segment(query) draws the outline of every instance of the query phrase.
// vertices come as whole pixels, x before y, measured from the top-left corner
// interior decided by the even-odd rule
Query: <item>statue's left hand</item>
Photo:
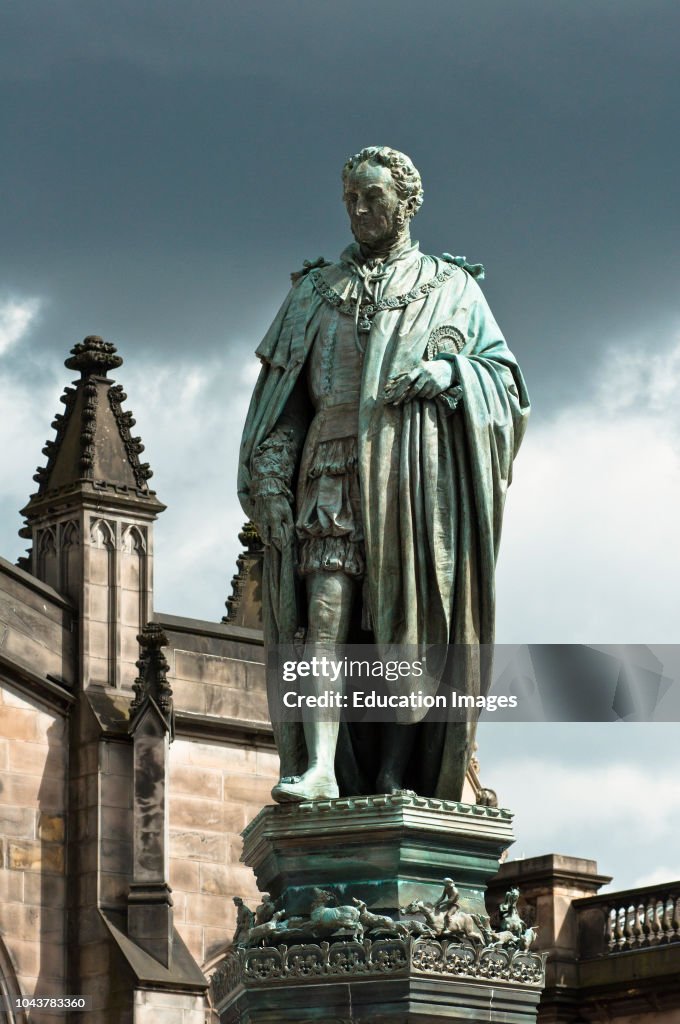
[[[276,494],[268,497],[259,499],[257,506],[257,520],[256,525],[265,546],[273,545],[281,551],[291,542],[294,529],[293,513],[287,497],[282,494]]]
[[[453,382],[453,365],[447,360],[438,359],[430,361],[423,361],[420,365],[409,372],[390,379],[385,386],[384,399],[388,404],[398,405],[416,398],[432,399],[450,388]]]

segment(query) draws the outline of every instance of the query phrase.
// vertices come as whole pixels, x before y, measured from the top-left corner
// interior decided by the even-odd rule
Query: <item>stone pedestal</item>
[[[213,997],[221,1024],[438,1024],[444,1021],[534,1024],[544,978],[544,959],[536,954],[477,941],[410,934],[381,935],[367,927],[363,942],[347,937],[290,941],[272,932],[262,946],[234,949],[212,976]],[[342,906],[351,906],[353,898],[363,901],[370,912],[405,920],[399,909],[416,900],[434,905],[442,893],[444,878],[453,879],[460,894],[460,910],[488,922],[484,899],[487,882],[497,873],[500,856],[513,841],[511,811],[420,797],[408,792],[395,795],[322,801],[265,808],[245,830],[243,861],[254,869],[260,890],[268,893],[287,919],[308,916],[315,888],[325,890]]]
[[[510,810],[419,797],[408,793],[392,795],[340,799],[265,807],[244,832],[243,861],[254,869],[259,889],[280,901],[289,915],[307,913],[313,887],[330,888],[342,904],[354,896],[364,901],[375,912],[394,914],[413,899],[435,900],[440,896],[444,877],[452,877],[460,891],[462,908],[485,915],[484,894],[488,880],[497,873],[500,857],[513,841]]]

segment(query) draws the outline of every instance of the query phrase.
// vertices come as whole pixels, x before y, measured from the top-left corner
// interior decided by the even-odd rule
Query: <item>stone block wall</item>
[[[151,991],[137,991],[135,995],[134,1014],[134,1024],[193,1024],[204,1024],[206,1017],[205,1004],[202,997],[179,993]]]
[[[127,899],[132,868],[132,832],[133,772],[131,743],[108,740],[101,741],[99,752],[100,818],[100,853],[99,870],[100,904],[105,907],[124,906]]]
[[[0,683],[0,934],[23,996],[65,994],[66,937],[65,932],[65,838],[67,747],[67,722],[64,716]],[[40,1021],[51,1024],[53,1015],[43,1014]],[[63,1014],[53,1018],[63,1022]]]
[[[263,664],[252,660],[253,652],[247,645],[225,640],[219,647],[208,638],[204,650],[188,649],[187,637],[180,637],[175,642],[179,645],[166,653],[170,664],[169,679],[172,685],[175,707],[185,712],[218,718],[266,723],[268,716]],[[202,638],[195,641],[197,647]],[[256,653],[261,657],[261,648]],[[170,634],[172,643],[175,638]]]
[[[252,871],[239,861],[243,844],[239,834],[265,803],[271,803],[270,791],[277,777],[278,759],[274,752],[246,744],[240,745],[177,738],[170,748],[170,884],[172,889],[175,925],[199,965],[205,965],[231,939],[235,925],[234,895],[242,896],[253,908],[260,900]]]
[[[54,679],[68,687],[72,685],[74,673],[75,630],[73,620],[73,608],[68,600],[34,577],[0,557],[0,661],[6,665],[9,679],[15,678],[15,672],[26,672],[40,685],[41,680]],[[0,721],[0,737],[5,735]]]

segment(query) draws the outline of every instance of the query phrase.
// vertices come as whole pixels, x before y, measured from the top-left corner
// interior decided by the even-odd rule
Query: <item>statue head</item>
[[[363,247],[378,250],[388,248],[401,238],[408,238],[408,224],[423,203],[423,191],[420,175],[408,156],[388,147],[366,147],[349,159],[343,168],[343,198],[349,215],[353,235]]]

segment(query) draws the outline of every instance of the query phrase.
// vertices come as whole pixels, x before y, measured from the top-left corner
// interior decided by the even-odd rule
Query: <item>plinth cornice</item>
[[[475,947],[467,944],[429,938],[368,940],[362,942],[323,942],[232,950],[218,967],[211,978],[211,986],[218,1009],[238,988],[255,989],[329,983],[350,982],[362,980],[425,976],[445,980],[472,980],[510,989],[520,987],[541,990],[544,984],[546,955],[517,950],[512,951],[490,947]]]
[[[337,836],[351,826],[350,842],[367,842],[376,837],[383,843],[387,836],[408,833],[452,838],[505,848],[513,842],[512,825],[513,813],[505,809],[419,796],[411,793],[400,793],[314,801],[295,804],[270,806],[263,809],[242,833],[244,841],[244,859],[249,863],[259,860],[257,849],[275,843],[304,843],[308,840],[317,845],[325,837]]]
[[[351,816],[352,824],[367,827],[378,823],[382,829],[392,823],[426,826],[439,831],[450,831],[454,820],[458,830],[471,834],[487,832],[492,820],[500,832],[510,832],[513,813],[506,809],[419,796],[409,793],[340,798],[279,805],[265,808],[243,831],[244,841],[249,841],[254,835],[269,827],[279,832],[288,825],[297,832],[304,831],[306,821],[315,834],[326,828],[332,829],[346,822]]]

